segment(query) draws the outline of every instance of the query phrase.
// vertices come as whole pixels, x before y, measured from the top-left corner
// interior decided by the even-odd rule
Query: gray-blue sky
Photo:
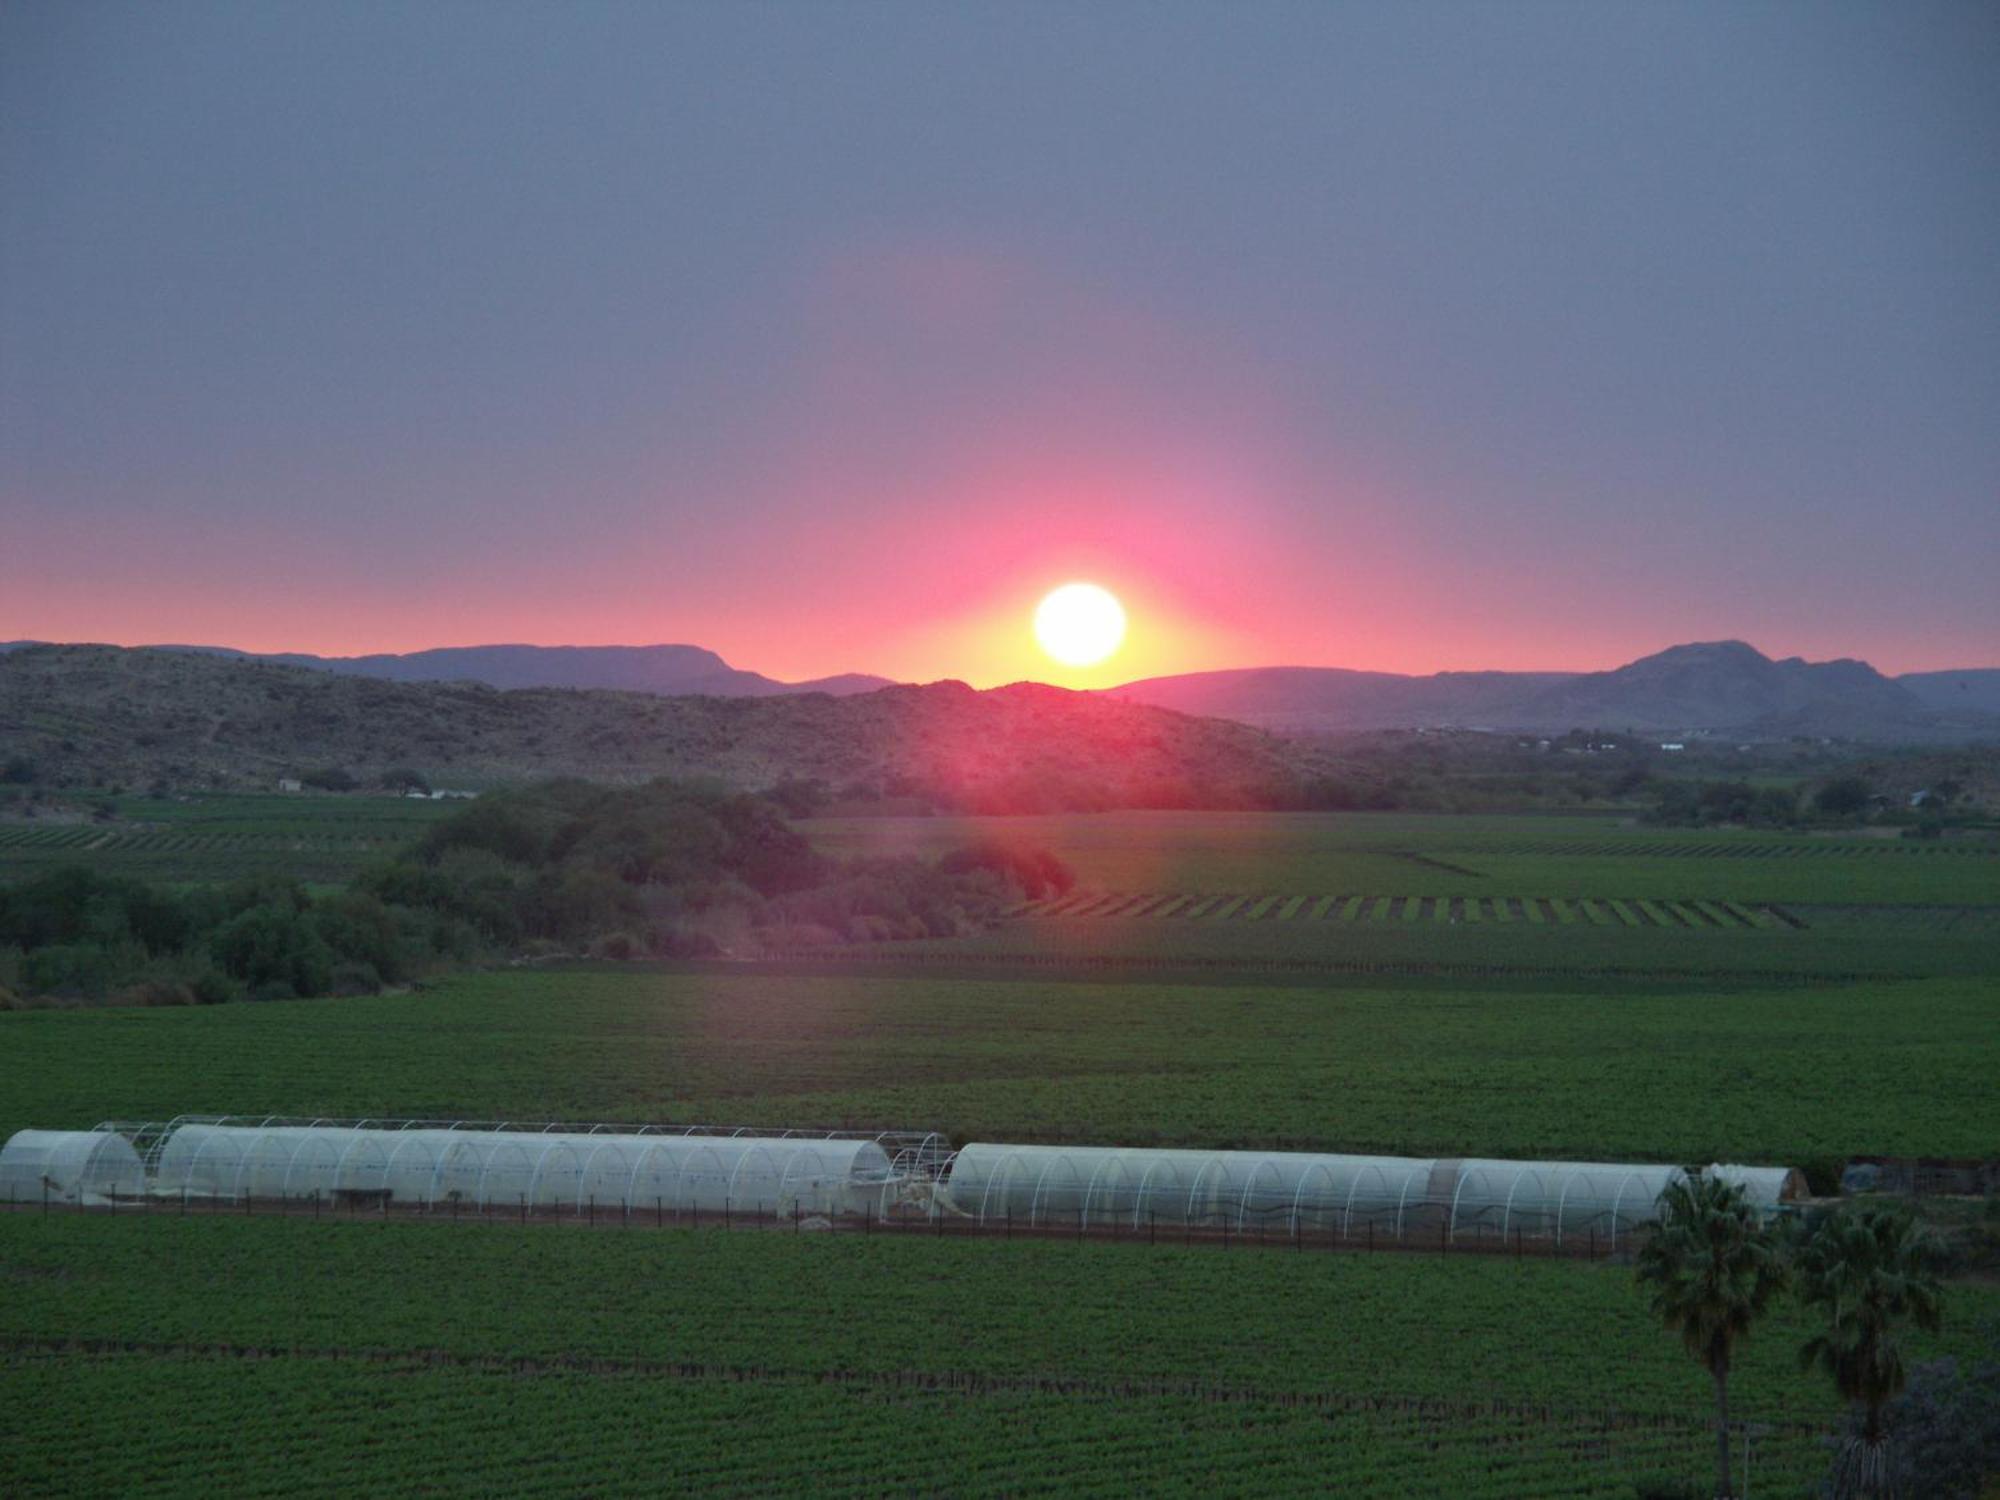
[[[1082,571],[1136,597],[1133,672],[1281,660],[1368,666],[1601,666],[1676,639],[1740,634],[1775,652],[1866,655],[1891,668],[2000,659],[2000,8],[1960,5],[80,5],[13,2],[0,11],[0,634],[362,650],[484,639],[695,639],[764,670],[1013,676],[1018,595]]]

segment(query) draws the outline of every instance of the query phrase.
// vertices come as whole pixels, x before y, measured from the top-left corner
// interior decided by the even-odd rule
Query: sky
[[[1963,4],[1008,4],[75,3],[13,0],[0,8],[0,638],[178,642],[342,654],[485,642],[694,643],[788,680],[852,670],[989,685],[1029,676],[1083,687],[1172,672],[1284,663],[1398,670],[1605,668],[1682,640],[1740,637],[1775,655],[1860,656],[1891,672],[2000,663],[2000,6]],[[1035,600],[1071,578],[1112,588],[1131,616],[1125,647],[1100,668],[1062,670],[1033,644]]]

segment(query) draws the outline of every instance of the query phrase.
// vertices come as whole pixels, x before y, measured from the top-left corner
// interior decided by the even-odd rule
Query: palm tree
[[[1829,1373],[1843,1399],[1863,1408],[1862,1436],[1849,1442],[1836,1462],[1833,1479],[1836,1496],[1889,1494],[1884,1408],[1903,1390],[1907,1375],[1897,1334],[1907,1324],[1934,1331],[1941,1321],[1942,1290],[1932,1268],[1932,1245],[1907,1212],[1887,1208],[1830,1215],[1808,1239],[1798,1259],[1801,1300],[1826,1318],[1825,1325],[1801,1349],[1802,1364]]]
[[[1716,1398],[1716,1496],[1731,1496],[1727,1385],[1735,1344],[1765,1312],[1786,1283],[1786,1271],[1777,1239],[1750,1207],[1740,1187],[1690,1169],[1661,1193],[1658,1215],[1638,1256],[1636,1278],[1648,1290],[1651,1309],[1711,1374]]]

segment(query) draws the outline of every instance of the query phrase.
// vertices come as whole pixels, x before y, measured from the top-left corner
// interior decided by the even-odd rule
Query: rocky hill
[[[1322,732],[1445,726],[1557,732],[1586,727],[1680,734],[1714,732],[1768,739],[1801,735],[1886,742],[1946,742],[2000,737],[2000,716],[1980,711],[1981,695],[1970,686],[1951,693],[1927,683],[1921,693],[1859,661],[1773,660],[1742,641],[1680,645],[1610,671],[1582,674],[1478,672],[1415,677],[1319,668],[1272,668],[1160,678],[1128,684],[1113,691],[1126,699],[1283,729]],[[1950,674],[1965,680],[1985,674]]]
[[[337,766],[365,780],[393,767],[417,770],[437,784],[474,786],[562,773],[617,780],[709,774],[751,788],[799,779],[976,809],[1021,810],[1131,806],[1246,806],[1279,799],[1308,771],[1305,751],[1252,727],[1028,683],[981,693],[956,682],[894,687],[842,698],[820,693],[751,698],[550,690],[503,691],[469,684],[401,683],[213,655],[89,646],[35,646],[0,654],[0,759],[29,761],[42,779],[72,786],[266,787],[314,768]]]
[[[550,646],[501,644],[430,649],[403,654],[326,657],[303,653],[249,653],[225,647],[177,645],[147,646],[145,650],[211,655],[405,682],[473,682],[504,689],[538,687],[605,689],[675,695],[758,697],[820,691],[837,695],[870,691],[891,684],[889,679],[856,672],[791,684],[733,667],[714,651],[690,645],[600,646]],[[0,653],[48,642],[0,642]]]
[[[1913,693],[1929,708],[1947,713],[1981,712],[2000,715],[2000,669],[1953,670],[1905,674],[1895,680]]]

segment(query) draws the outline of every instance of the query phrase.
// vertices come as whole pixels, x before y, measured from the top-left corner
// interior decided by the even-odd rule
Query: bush
[[[1823,816],[1838,818],[1852,818],[1864,814],[1871,804],[1875,794],[1872,784],[1860,776],[1845,776],[1829,781],[1819,789],[1814,798],[1814,809]]]
[[[1943,1500],[1975,1500],[1988,1493],[1987,1482],[2000,1473],[2000,1362],[1988,1360],[1967,1371],[1949,1357],[1914,1366],[1904,1393],[1887,1407],[1889,1493]],[[1850,1413],[1848,1438],[1861,1436],[1860,1414]],[[1989,1347],[2000,1347],[2000,1327],[1990,1331]]]
[[[989,840],[948,851],[938,862],[938,869],[947,874],[960,874],[978,870],[993,871],[1008,879],[1029,901],[1066,893],[1075,886],[1074,872],[1049,850],[1023,848]]]
[[[359,783],[351,772],[340,766],[320,768],[302,773],[299,779],[304,786],[331,792],[345,792],[354,790]]]
[[[288,906],[272,903],[250,907],[218,926],[210,940],[210,952],[220,969],[249,986],[254,998],[265,999],[327,993],[333,981],[334,955],[306,915]]]

